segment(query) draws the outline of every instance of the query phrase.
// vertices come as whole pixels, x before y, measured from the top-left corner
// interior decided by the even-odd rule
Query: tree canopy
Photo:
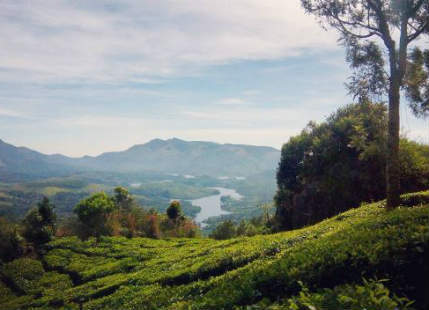
[[[55,206],[51,203],[47,197],[43,197],[42,201],[38,202],[37,207],[31,209],[27,214],[23,222],[24,226],[24,236],[27,240],[32,242],[37,245],[45,243],[51,240],[55,233],[56,227],[56,215],[54,210]]]
[[[110,228],[107,224],[107,218],[109,214],[113,212],[117,208],[112,198],[103,192],[99,192],[83,200],[77,205],[75,206],[74,211],[78,217],[80,221],[85,225],[86,231],[89,236],[94,236],[98,238],[102,235],[108,234]]]
[[[353,104],[343,107],[329,117],[326,122],[319,124],[311,123],[297,136],[293,137],[283,146],[277,174],[278,191],[275,198],[276,204],[276,221],[279,229],[292,229],[316,222],[352,207],[356,207],[363,201],[370,201],[379,199],[384,197],[385,189],[385,172],[384,168],[386,160],[385,146],[387,142],[387,115],[385,105],[380,103],[374,104],[366,102],[358,104]],[[429,186],[429,147],[409,141],[404,138],[401,142],[400,160],[401,176],[400,192],[425,189]]]
[[[182,211],[180,202],[178,201],[172,201],[166,211],[167,214],[170,219],[175,220],[182,215]]]
[[[401,88],[405,89],[411,106],[417,115],[427,115],[428,109],[429,89],[428,68],[422,55],[426,55],[428,51],[422,52],[417,48],[409,56],[409,45],[417,42],[419,38],[429,35],[429,1],[425,0],[301,0],[304,9],[317,17],[323,26],[329,26],[339,31],[341,37],[341,41],[347,49],[347,60],[355,71],[347,86],[351,93],[361,101],[367,100],[374,96],[388,96],[389,106],[389,113],[386,168],[387,185],[386,189],[387,199],[387,207],[391,209],[399,205],[400,172],[399,167],[399,142],[400,118],[399,111],[401,92]]]

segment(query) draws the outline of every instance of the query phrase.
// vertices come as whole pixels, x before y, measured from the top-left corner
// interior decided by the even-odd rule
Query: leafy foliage
[[[0,261],[9,261],[22,255],[24,250],[23,239],[20,235],[18,231],[18,225],[9,222],[5,219],[0,217]]]
[[[108,215],[114,211],[116,207],[113,200],[105,192],[101,192],[95,194],[90,197],[83,200],[74,208],[74,211],[78,217],[81,222],[85,225],[86,231],[87,236],[95,236],[98,238],[102,235],[106,235],[110,234],[111,227],[107,224]]]
[[[417,302],[412,306],[418,309],[427,309],[428,303],[425,290],[429,273],[426,261],[429,245],[429,192],[423,192],[402,197],[406,206],[386,213],[381,207],[382,202],[364,205],[310,227],[283,233],[219,241],[211,239],[183,239],[157,240],[144,238],[104,237],[98,242],[93,238],[83,241],[75,237],[56,239],[48,244],[47,251],[42,258],[45,268],[69,276],[73,286],[54,292],[42,280],[48,272],[35,268],[38,272],[25,294],[17,297],[9,296],[5,303],[0,304],[1,309],[28,309],[79,308],[80,303],[86,309],[267,309],[311,309],[327,302],[356,309],[407,309],[407,301],[394,296],[406,297]],[[28,267],[21,266],[19,270],[32,270],[33,260],[27,260]],[[391,279],[387,282],[362,281],[363,277],[370,279]],[[11,272],[8,279],[15,279]]]
[[[311,123],[304,129],[300,135],[293,137],[282,147],[282,154],[277,174],[278,189],[275,199],[277,208],[276,215],[277,224],[279,229],[291,229],[314,223],[328,217],[357,206],[363,201],[374,201],[385,197],[385,173],[387,132],[387,120],[386,109],[383,104],[374,104],[366,102],[359,104],[352,104],[342,108],[328,118],[326,122],[319,124]],[[401,142],[400,158],[401,176],[401,192],[421,190],[429,187],[429,147],[409,141],[404,138]]]
[[[31,209],[27,214],[23,222],[24,226],[24,236],[28,241],[32,242],[37,245],[40,245],[50,241],[54,235],[56,230],[56,215],[54,211],[55,207],[53,204],[51,204],[48,198],[44,197],[41,202],[38,203],[36,208]]]
[[[178,219],[181,215],[182,217],[182,211],[181,206],[179,201],[172,201],[167,209],[167,215],[169,219],[174,220]]]
[[[410,101],[410,105],[415,115],[425,117],[429,115],[429,48],[423,51],[417,47],[415,47],[409,56],[408,65],[406,75],[406,83],[405,88],[407,97]]]
[[[258,305],[251,307],[252,310],[262,309],[273,310],[303,310],[326,309],[354,309],[391,310],[400,310],[413,309],[409,306],[413,303],[406,298],[400,298],[395,295],[390,293],[389,289],[383,284],[384,281],[376,281],[374,280],[368,281],[364,279],[362,284],[358,284],[350,285],[350,284],[338,286],[333,289],[327,289],[317,292],[312,292],[307,288],[303,287],[299,295],[295,296],[280,304],[266,305],[262,302]]]
[[[249,220],[242,220],[237,224],[230,220],[224,221],[218,224],[215,228],[209,235],[212,238],[219,240],[224,240],[242,236],[252,236],[256,235],[270,232],[269,226],[270,222],[262,216],[258,216],[260,217],[255,217]]]

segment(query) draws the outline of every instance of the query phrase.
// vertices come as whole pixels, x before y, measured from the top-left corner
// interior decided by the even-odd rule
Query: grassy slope
[[[96,247],[92,241],[82,242],[73,238],[59,239],[51,243],[43,258],[43,266],[32,260],[18,260],[3,266],[0,289],[0,309],[19,309],[43,307],[53,308],[78,309],[81,302],[84,309],[224,309],[256,304],[263,299],[266,305],[299,293],[301,280],[311,290],[334,287],[348,283],[358,283],[363,278],[390,278],[388,285],[398,294],[423,301],[429,275],[427,263],[429,244],[429,205],[420,205],[421,197],[429,202],[429,192],[404,197],[408,205],[419,205],[412,208],[404,207],[388,213],[377,203],[362,206],[307,228],[283,233],[222,241],[207,239],[178,239],[166,240],[106,238]]]

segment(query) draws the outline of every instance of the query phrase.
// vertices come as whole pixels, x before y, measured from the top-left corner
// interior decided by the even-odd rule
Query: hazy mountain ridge
[[[16,147],[0,140],[0,178],[25,178],[33,176],[47,176],[60,175],[87,170],[94,170],[120,172],[153,171],[168,173],[217,176],[244,176],[251,175],[268,170],[272,170],[276,168],[279,160],[280,152],[272,147],[231,144],[220,144],[212,142],[194,141],[190,142],[175,138],[167,140],[155,139],[145,144],[135,145],[124,151],[104,153],[98,156],[86,156],[78,158],[73,158],[57,154],[53,155],[46,155],[24,147]]]

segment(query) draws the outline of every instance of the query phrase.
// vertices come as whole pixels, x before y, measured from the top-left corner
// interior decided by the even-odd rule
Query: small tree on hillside
[[[132,196],[126,188],[122,187],[116,187],[114,190],[114,194],[113,199],[119,210],[125,212],[130,212],[134,204],[134,200]]]
[[[53,236],[54,236],[56,228],[56,215],[54,211],[55,207],[49,200],[47,197],[43,197],[42,201],[38,203],[36,208],[31,209],[27,214],[23,222],[24,226],[24,236],[28,241],[32,242],[37,245],[43,244],[50,241]]]
[[[177,220],[181,215],[182,217],[182,210],[181,205],[179,201],[172,201],[166,211],[168,218],[172,220]]]
[[[95,236],[99,240],[102,235],[109,235],[111,232],[111,228],[108,224],[108,216],[117,208],[113,200],[104,192],[100,192],[92,195],[92,196],[81,201],[73,210],[85,227],[87,236]]]
[[[24,251],[23,243],[24,239],[20,236],[18,232],[17,225],[9,222],[4,218],[0,216],[0,263],[10,261],[22,255]]]
[[[389,113],[386,179],[387,209],[395,208],[399,205],[400,173],[399,165],[400,95],[400,87],[407,87],[407,81],[418,82],[408,84],[409,99],[413,101],[418,110],[427,109],[429,96],[427,75],[419,75],[419,78],[413,77],[408,65],[408,48],[410,44],[420,37],[429,35],[429,0],[301,0],[302,4],[306,11],[317,16],[321,20],[340,32],[342,41],[348,50],[347,58],[356,74],[352,77],[349,86],[351,92],[364,99],[373,94],[378,95],[388,94],[389,102]],[[419,68],[423,68],[421,60],[419,56],[420,62],[413,61]],[[385,72],[384,68],[386,59],[389,66],[389,72]],[[381,46],[382,44],[387,52],[385,58]],[[412,75],[406,79],[407,70]]]
[[[236,237],[237,233],[237,230],[235,224],[231,220],[227,220],[217,225],[215,229],[211,232],[210,237],[219,240],[224,240]]]

